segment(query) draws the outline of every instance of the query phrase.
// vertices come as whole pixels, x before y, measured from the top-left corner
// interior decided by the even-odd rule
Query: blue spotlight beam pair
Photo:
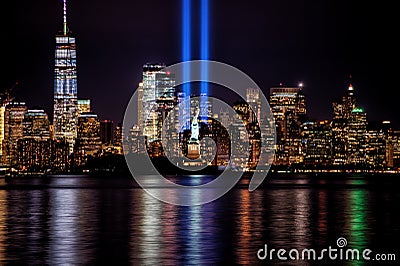
[[[182,61],[191,61],[191,0],[182,0]],[[201,0],[201,35],[200,60],[208,60],[209,58],[209,0]],[[206,63],[204,63],[201,68],[201,76],[203,80],[208,80],[208,67]],[[208,94],[208,82],[201,82],[200,94],[207,96]],[[190,97],[191,92],[190,89],[190,84],[186,83],[187,84],[183,84],[183,92],[185,93],[186,97]],[[186,66],[183,70],[183,76],[184,80],[189,78],[190,74],[190,66]],[[207,115],[204,113],[200,115]],[[188,108],[190,111],[190,106]]]

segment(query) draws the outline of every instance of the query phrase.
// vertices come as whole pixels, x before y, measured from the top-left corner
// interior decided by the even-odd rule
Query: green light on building
[[[362,113],[365,111],[361,108],[355,108],[351,111],[354,113]]]

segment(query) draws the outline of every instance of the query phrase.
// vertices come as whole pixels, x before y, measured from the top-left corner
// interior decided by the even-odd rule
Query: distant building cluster
[[[353,86],[350,84],[344,96],[332,103],[332,120],[312,121],[307,115],[307,107],[302,85],[295,87],[275,87],[270,89],[269,102],[276,129],[276,139],[273,165],[278,168],[346,170],[368,170],[375,171],[398,170],[400,166],[400,131],[394,131],[389,121],[375,122],[368,122],[366,112],[357,105]],[[193,116],[196,108],[207,109],[201,113],[208,115],[199,117],[200,129],[200,138],[211,137],[216,144],[216,156],[207,163],[219,166],[225,166],[230,162],[235,168],[252,169],[257,165],[262,145],[261,132],[271,130],[270,128],[260,128],[258,121],[268,119],[261,109],[258,90],[247,88],[246,102],[236,102],[233,107],[236,112],[235,118],[240,118],[243,123],[233,123],[233,117],[224,109],[214,113],[211,102],[190,100],[190,110],[173,110],[186,96],[183,92],[175,90],[174,74],[163,72],[164,64],[145,64],[143,70],[143,80],[139,85],[138,107],[139,106],[138,124],[131,129],[131,134],[124,139],[124,151],[128,153],[147,153],[152,157],[164,157],[166,150],[172,149],[180,152],[180,156],[188,156],[187,146],[191,132],[182,122]],[[161,146],[161,136],[164,120],[171,112],[175,114],[169,117],[168,126],[172,125],[166,147]],[[212,150],[207,151],[207,147],[202,147],[203,157],[211,156]],[[243,158],[230,158],[231,153],[243,154]],[[231,147],[230,138],[236,139],[235,145]],[[225,129],[222,124],[231,124]]]
[[[383,170],[398,169],[400,165],[399,157],[400,153],[399,137],[400,131],[394,131],[389,121],[375,122],[368,122],[366,113],[363,108],[357,106],[353,85],[350,84],[344,96],[333,103],[332,120],[316,121],[310,121],[306,115],[306,102],[301,87],[295,88],[271,88],[270,93],[270,105],[275,119],[277,134],[277,140],[274,164],[279,166],[292,167],[300,169],[305,167],[330,169],[369,170]]]

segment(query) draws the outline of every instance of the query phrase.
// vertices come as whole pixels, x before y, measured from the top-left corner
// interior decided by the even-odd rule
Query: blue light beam
[[[183,62],[191,60],[191,0],[183,0],[182,3],[182,60]],[[183,67],[183,71],[182,75],[184,80],[189,80],[191,70],[189,64],[188,64]],[[186,99],[190,99],[191,92],[190,83],[183,83],[183,90]],[[185,106],[184,114],[190,114],[190,101],[187,101],[187,106]],[[190,127],[188,122],[186,121],[184,128],[187,129]],[[185,119],[187,117],[184,117],[184,121]]]
[[[201,0],[201,54],[200,56],[201,60],[208,60],[209,58],[209,0]],[[208,80],[208,65],[206,62],[202,64],[201,69],[201,78],[204,80]],[[201,96],[208,96],[208,82],[201,82],[201,87],[200,92]],[[208,115],[203,110],[201,115],[206,116]],[[203,106],[205,106],[206,102],[205,103],[204,101]]]

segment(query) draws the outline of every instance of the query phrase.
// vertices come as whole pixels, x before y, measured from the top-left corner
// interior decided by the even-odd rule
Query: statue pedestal
[[[200,144],[196,142],[189,142],[188,145],[187,155],[183,162],[183,165],[187,167],[203,167],[205,164],[201,158],[200,157]]]
[[[187,158],[191,160],[194,160],[200,158],[200,147],[199,143],[197,143],[191,142],[193,143],[188,143],[188,147]]]

